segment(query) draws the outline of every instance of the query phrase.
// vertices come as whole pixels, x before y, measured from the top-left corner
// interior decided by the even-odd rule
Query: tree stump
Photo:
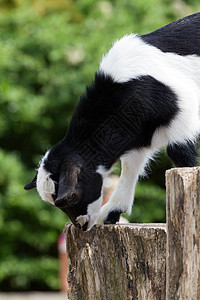
[[[130,299],[147,300],[165,300],[166,296],[166,228],[164,224],[136,224],[95,226],[90,232],[83,232],[76,228],[71,224],[66,224],[65,228],[67,243],[68,265],[68,284],[69,288],[68,293],[69,300],[126,300]]]
[[[69,290],[68,295],[70,300],[126,300],[130,299],[139,300],[200,300],[200,167],[196,168],[183,168],[173,169],[166,172],[167,200],[167,232],[164,224],[139,224],[111,225],[97,226],[90,231],[85,233],[77,229],[72,224],[67,224],[65,229],[67,240],[68,266],[69,275],[68,278]]]
[[[167,200],[167,230],[168,234],[167,241],[167,300],[200,300],[200,167],[196,168],[183,168],[173,169],[166,172]]]

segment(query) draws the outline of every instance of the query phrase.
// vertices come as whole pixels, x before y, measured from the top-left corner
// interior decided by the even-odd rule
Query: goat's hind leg
[[[169,144],[167,147],[167,153],[168,155],[174,163],[176,167],[192,167],[197,166],[198,148],[198,141],[194,142],[190,141],[187,141],[187,142],[179,144]]]

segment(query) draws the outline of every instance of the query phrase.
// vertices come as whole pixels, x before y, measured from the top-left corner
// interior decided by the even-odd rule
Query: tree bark
[[[68,266],[68,284],[69,288],[68,293],[69,300],[126,300],[130,299],[147,300],[165,300],[166,280],[166,229],[164,224],[136,224],[95,226],[90,232],[83,232],[77,229],[72,224],[67,224],[65,229],[67,242]]]
[[[167,300],[180,300],[200,300],[200,168],[180,168],[178,169],[173,169],[166,172],[167,202],[167,232],[168,234],[167,241]]]

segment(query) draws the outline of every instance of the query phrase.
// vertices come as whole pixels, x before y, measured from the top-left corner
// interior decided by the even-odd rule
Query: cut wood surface
[[[83,232],[69,223],[65,228],[67,243],[68,267],[68,283],[69,285],[68,296],[70,300],[126,300],[130,299],[149,300],[166,300],[166,228],[165,224],[136,224],[95,226],[90,232]]]
[[[167,230],[168,234],[167,251],[167,300],[200,300],[200,167],[195,168],[183,168],[173,169],[166,172],[167,200]]]

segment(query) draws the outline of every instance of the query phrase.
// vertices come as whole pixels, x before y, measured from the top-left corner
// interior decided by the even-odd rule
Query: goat
[[[42,159],[35,178],[24,189],[36,187],[42,199],[58,207],[66,213],[74,224],[83,230],[90,230],[94,224],[103,223],[117,223],[122,212],[130,213],[132,207],[135,187],[139,177],[144,171],[149,159],[162,147],[167,145],[167,151],[168,155],[177,167],[191,167],[197,165],[197,145],[200,128],[199,112],[200,92],[200,12],[171,23],[151,33],[140,36],[136,34],[127,35],[115,42],[107,54],[103,57],[92,84],[86,88],[86,92],[81,98],[74,112],[66,135],[62,141],[48,151]],[[119,157],[121,161],[122,169],[119,182],[108,203],[102,207],[102,187],[103,181],[108,175],[113,165]]]

